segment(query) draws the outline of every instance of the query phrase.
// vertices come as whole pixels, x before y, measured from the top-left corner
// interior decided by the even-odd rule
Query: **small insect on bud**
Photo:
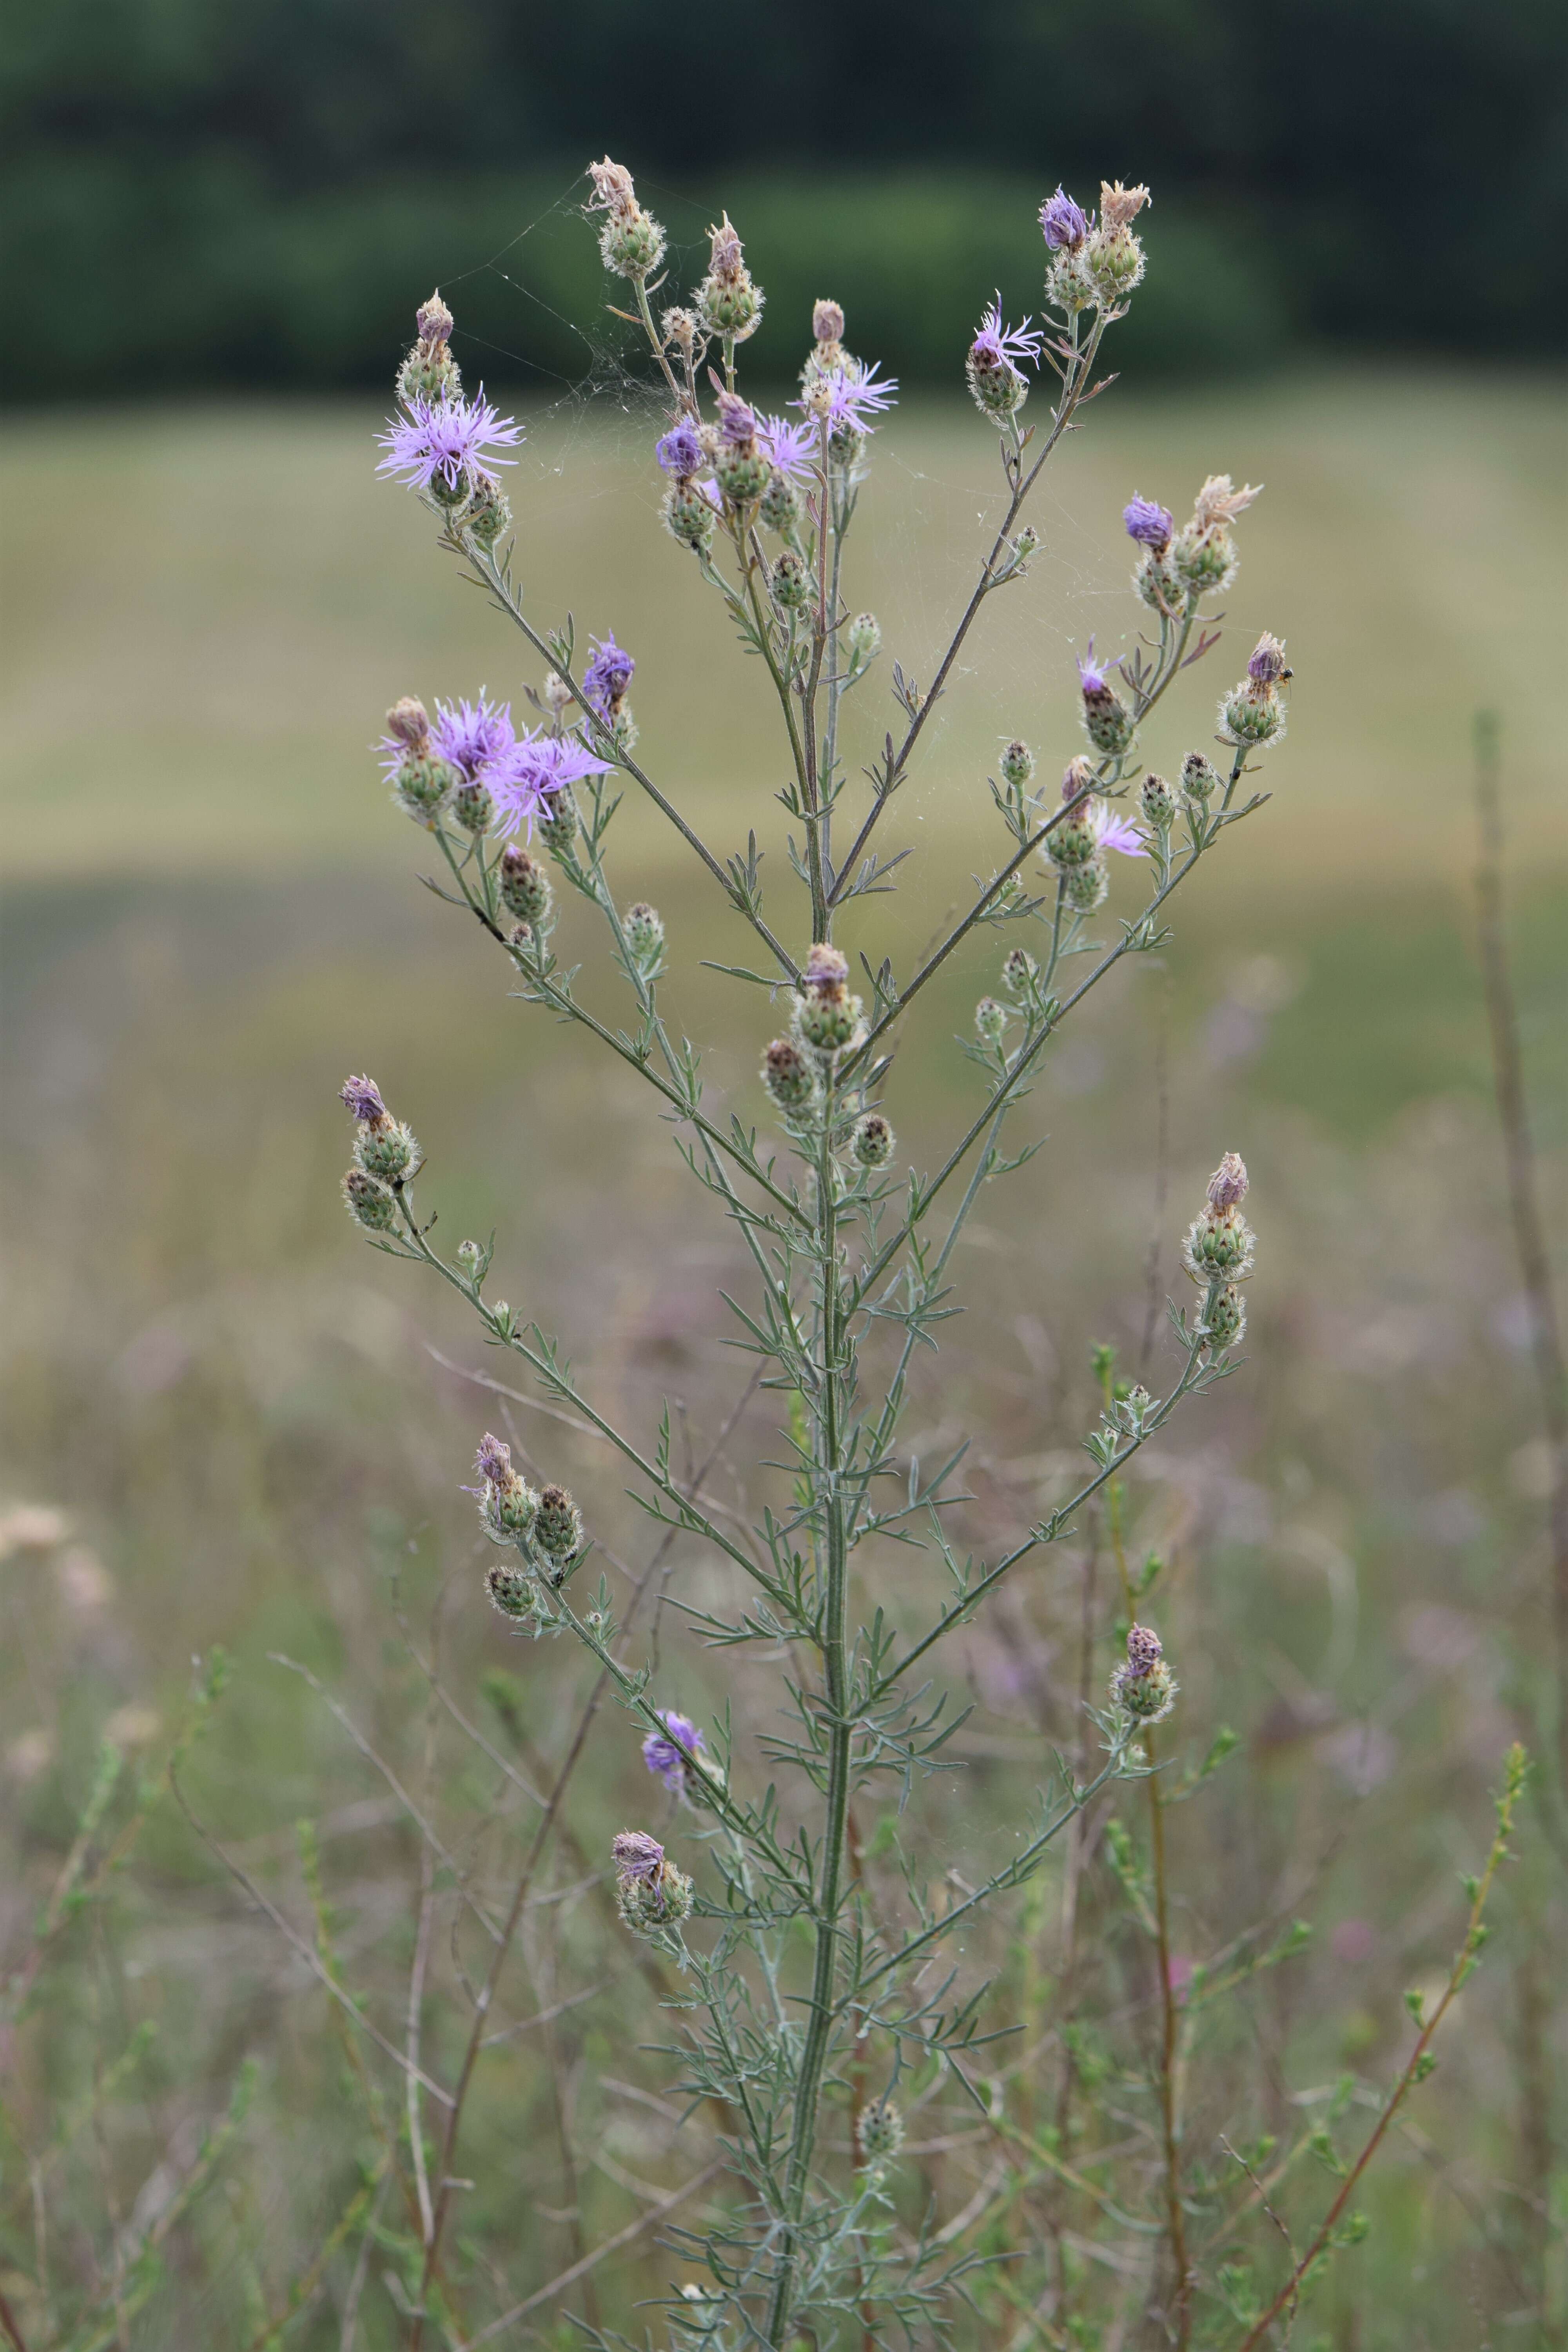
[[[1168,781],[1152,772],[1145,776],[1141,793],[1142,804],[1145,816],[1157,832],[1167,831],[1173,822],[1176,809],[1176,800]]]
[[[635,961],[646,971],[658,964],[662,954],[665,940],[664,925],[657,910],[647,902],[637,902],[627,909],[624,926],[627,947]]]
[[[1112,1702],[1146,1727],[1170,1715],[1178,1687],[1163,1657],[1159,1637],[1149,1628],[1134,1622],[1128,1631],[1126,1661],[1116,1668],[1110,1679],[1110,1693]]]
[[[876,656],[881,646],[881,633],[879,625],[873,614],[864,612],[854,617],[849,625],[847,636],[847,646],[852,669],[862,670]]]
[[[1030,747],[1020,740],[1015,739],[1006,744],[1001,755],[1000,763],[1002,776],[1007,783],[1020,790],[1026,789],[1036,772],[1036,758]]]
[[[857,1123],[853,1132],[852,1151],[857,1163],[867,1170],[881,1169],[891,1160],[896,1146],[896,1139],[890,1124],[882,1114],[874,1111],[864,1114]]]
[[[637,205],[631,173],[606,157],[588,167],[595,192],[584,210],[589,214],[601,210],[607,215],[600,235],[600,252],[605,268],[630,280],[643,279],[658,268],[667,248],[664,228]]]
[[[533,1531],[533,1541],[558,1571],[570,1565],[581,1551],[584,1538],[581,1515],[569,1491],[558,1484],[551,1484],[541,1489]]]
[[[889,2161],[898,2156],[904,2143],[905,2125],[900,2108],[889,2099],[884,2098],[868,2105],[858,2118],[856,2136],[858,2155],[863,2165],[877,2165]]]
[[[1183,793],[1191,802],[1205,804],[1219,788],[1221,780],[1212,762],[1203,753],[1194,751],[1184,757],[1180,778]]]
[[[810,572],[803,557],[794,550],[784,549],[773,563],[771,586],[773,602],[781,611],[787,613],[800,611],[810,601],[813,592]]]
[[[1105,667],[1095,659],[1092,635],[1085,654],[1077,658],[1082,698],[1082,720],[1086,734],[1096,750],[1109,757],[1118,756],[1130,747],[1136,728],[1131,714],[1110,683]]]
[[[553,903],[552,887],[546,868],[525,849],[510,845],[503,855],[500,871],[500,896],[509,911],[535,929],[548,920]]]
[[[665,1851],[659,1842],[647,1833],[636,1831],[621,1831],[612,1840],[612,1856],[619,1874],[656,1884],[665,1869]]]
[[[1010,1016],[1009,1009],[996,999],[987,996],[979,1000],[974,1012],[974,1025],[979,1035],[984,1043],[994,1045],[1000,1044],[1005,1032]]]
[[[500,484],[483,472],[475,474],[471,495],[461,519],[463,530],[483,549],[491,550],[512,524],[512,509]]]
[[[395,1197],[388,1187],[357,1166],[350,1169],[343,1178],[342,1189],[346,1206],[356,1223],[368,1233],[388,1233],[396,1227],[398,1217]]]
[[[1039,967],[1036,959],[1026,949],[1015,948],[1005,957],[1002,969],[1002,980],[1009,993],[1021,1000],[1027,1000],[1037,992],[1039,977]]]
[[[799,1118],[810,1110],[817,1098],[818,1084],[816,1067],[794,1040],[781,1037],[769,1044],[763,1070],[763,1084],[775,1105],[788,1116]]]

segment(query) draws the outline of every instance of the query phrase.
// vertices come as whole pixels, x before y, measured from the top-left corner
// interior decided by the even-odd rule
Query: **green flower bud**
[[[782,1038],[773,1040],[767,1048],[763,1072],[763,1084],[776,1106],[788,1116],[798,1118],[809,1111],[816,1100],[819,1081],[816,1067],[793,1039]]]
[[[544,811],[536,820],[536,828],[540,838],[553,856],[563,856],[570,851],[575,840],[578,824],[578,814],[574,797],[570,784],[563,784],[547,798]]]
[[[637,1936],[650,1939],[677,1927],[690,1915],[694,1898],[693,1881],[667,1859],[656,1878],[623,1871],[616,1885],[617,1909],[625,1925]]]
[[[896,1144],[894,1131],[886,1118],[879,1112],[871,1111],[863,1115],[855,1127],[852,1141],[853,1155],[858,1164],[868,1171],[885,1167],[892,1158]]]
[[[974,1022],[976,1031],[984,1042],[992,1045],[999,1045],[1004,1035],[1010,1017],[1008,1008],[994,998],[986,995],[975,1006]]]
[[[865,2164],[878,2164],[896,2158],[904,2144],[905,2124],[900,2109],[890,2099],[884,2098],[864,2107],[858,2120],[857,2136],[859,2155]]]
[[[680,543],[699,552],[705,551],[711,544],[717,520],[714,507],[693,478],[671,480],[663,499],[661,512],[667,528]]]
[[[1101,855],[1096,854],[1088,863],[1065,869],[1062,876],[1068,904],[1078,913],[1093,913],[1102,905],[1109,894],[1109,861]]]
[[[665,931],[661,918],[654,908],[647,902],[637,902],[627,909],[624,926],[627,947],[635,961],[645,972],[658,964],[661,957],[665,940]]]
[[[1221,780],[1212,762],[1203,753],[1194,751],[1184,756],[1180,777],[1182,790],[1185,797],[1201,804],[1205,803],[1220,787]]]
[[[405,1124],[389,1118],[359,1123],[354,1142],[354,1158],[363,1171],[384,1184],[396,1184],[416,1171],[423,1160],[416,1137]]]
[[[1142,790],[1142,802],[1145,816],[1157,832],[1167,831],[1173,821],[1176,806],[1175,797],[1168,782],[1152,771],[1145,778]]]
[[[509,501],[500,484],[486,474],[475,476],[471,498],[463,518],[463,530],[482,548],[490,550],[511,526],[512,513]]]
[[[1004,781],[1020,790],[1026,789],[1032,781],[1036,772],[1036,758],[1030,747],[1020,740],[1015,739],[1005,746],[1001,755],[1000,767]]]
[[[1039,976],[1039,967],[1036,959],[1026,949],[1016,948],[1008,952],[1002,969],[1002,979],[1010,994],[1021,1000],[1027,1000],[1036,990]]]
[[[802,516],[802,505],[799,493],[794,482],[782,471],[776,469],[772,472],[759,506],[759,520],[779,537],[791,538],[798,531]]]
[[[453,796],[451,806],[454,821],[461,830],[476,835],[486,833],[493,821],[495,813],[493,800],[488,788],[481,782],[461,784]]]
[[[533,1529],[533,1542],[558,1570],[571,1564],[582,1549],[584,1536],[581,1516],[568,1489],[552,1483],[541,1490]]]
[[[773,567],[772,580],[772,595],[776,605],[784,613],[797,611],[807,605],[813,592],[811,575],[803,557],[794,550],[786,549],[781,552]]]
[[[500,875],[500,895],[509,910],[533,928],[547,920],[552,907],[553,890],[546,868],[526,850],[511,845],[503,855]]]
[[[356,1165],[344,1175],[342,1187],[345,1203],[351,1214],[361,1227],[371,1233],[387,1233],[395,1230],[398,1223],[397,1204],[394,1193],[382,1182]]]

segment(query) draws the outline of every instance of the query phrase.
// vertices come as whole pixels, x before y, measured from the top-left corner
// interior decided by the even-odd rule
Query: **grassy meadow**
[[[59,1879],[106,1734],[127,1755],[121,1813],[181,1716],[195,1654],[228,1652],[234,1679],[183,1777],[193,1808],[309,1943],[293,1822],[318,1822],[339,1950],[368,2011],[395,2036],[410,1958],[416,1844],[384,1780],[285,1654],[316,1673],[447,1826],[453,1849],[501,1877],[589,1678],[559,1649],[510,1643],[484,1602],[470,1507],[460,1491],[479,1433],[569,1479],[616,1570],[641,1569],[651,1539],[613,1463],[522,1395],[474,1328],[410,1270],[372,1256],[347,1224],[338,1184],[347,1070],[369,1070],[429,1158],[420,1202],[444,1231],[497,1235],[493,1288],[561,1335],[605,1409],[649,1432],[673,1399],[694,1460],[744,1382],[720,1293],[746,1267],[639,1088],[509,999],[485,945],[421,888],[422,837],[387,804],[371,747],[397,694],[521,693],[539,667],[455,577],[416,501],[376,481],[376,410],[170,404],[12,421],[0,487],[8,587],[3,741],[6,1307],[0,1456],[0,1948],[14,1966]],[[885,836],[913,850],[900,898],[862,901],[848,940],[905,968],[971,874],[989,874],[1002,836],[985,778],[1020,733],[1059,766],[1076,745],[1074,652],[1131,649],[1139,610],[1119,511],[1131,491],[1183,507],[1208,471],[1267,491],[1241,528],[1225,638],[1179,685],[1142,747],[1165,773],[1211,735],[1213,706],[1262,627],[1286,637],[1295,676],[1272,799],[1173,910],[1161,958],[1121,969],[1064,1034],[1019,1121],[1044,1150],[990,1191],[956,1268],[963,1307],[941,1361],[920,1371],[910,1450],[934,1458],[976,1432],[965,1542],[995,1549],[1066,1492],[1095,1403],[1088,1351],[1100,1339],[1158,1388],[1163,1304],[1207,1170],[1226,1147],[1248,1160],[1258,1271],[1247,1364],[1140,1460],[1136,1538],[1168,1560],[1157,1617],[1183,1682],[1188,1741],[1236,1726],[1240,1757],[1180,1816],[1174,1862],[1185,1950],[1202,1957],[1259,1913],[1309,1917],[1301,1957],[1225,2008],[1211,2074],[1194,2077],[1192,2141],[1284,2131],[1348,2082],[1352,2119],[1405,2047],[1401,1992],[1438,1979],[1490,1821],[1488,1791],[1517,1736],[1544,1755],[1552,1735],[1544,1525],[1545,1458],[1491,1097],[1473,937],[1471,716],[1501,714],[1511,946],[1548,1223],[1568,1207],[1568,835],[1558,698],[1564,433],[1560,383],[1410,368],[1325,372],[1227,390],[1143,394],[1118,384],[1046,477],[1028,580],[996,597]],[[130,2348],[269,2342],[296,2277],[350,2202],[368,2135],[345,2093],[330,2003],[300,1955],[224,1872],[165,1799],[107,1907],[58,1938],[58,1981],[1,2053],[0,2284],[35,2352],[49,2333],[46,2280],[99,2278],[127,2232],[156,2225],[247,2060],[253,2105],[143,2298],[116,2325]],[[1299,2339],[1341,2352],[1559,2342],[1568,1922],[1543,1788],[1481,1970],[1363,2201],[1369,2241],[1314,2295]],[[463,2216],[495,2296],[472,2324],[544,2286],[696,2168],[647,2045],[661,1989],[605,1929],[607,1835],[648,1809],[636,1741],[606,1708],[524,1934],[520,2032],[474,2110]],[[798,937],[762,680],[662,530],[643,394],[531,415],[511,487],[518,572],[534,612],[637,655],[638,754],[719,850],[767,849],[768,913]],[[953,1769],[915,1790],[903,1834],[992,1853],[1071,1742],[1093,1521],[964,1635]],[[871,607],[891,659],[925,677],[963,593],[996,497],[987,434],[971,411],[912,404],[878,437],[855,603]],[[611,848],[624,897],[659,905],[670,940],[672,1016],[703,1045],[714,1095],[759,1120],[759,994],[703,967],[747,960],[742,934],[655,813],[627,798]],[[977,1080],[952,1041],[997,980],[994,934],[930,991],[894,1072],[888,1107],[917,1165],[971,1113]],[[648,2231],[505,2340],[576,2342],[566,2312],[641,2330],[636,2305],[684,2273]],[[755,1669],[703,1653],[672,1606],[649,1630],[661,1690],[706,1717],[732,1698],[751,1769]],[[960,2212],[985,2174],[934,2086],[909,2163],[912,2211]],[[1047,1872],[988,1959],[1009,1982],[1049,1980],[1060,1889]],[[367,2213],[327,2258],[286,2340],[335,2347]],[[777,1401],[752,1401],[720,1469],[718,1491],[739,1508],[768,1478]],[[395,2252],[364,2260],[360,2343],[400,2343]],[[489,1747],[427,1745],[429,1649]],[[578,908],[560,935],[586,999],[618,1018],[615,981]],[[920,1620],[936,1589],[919,1556],[886,1550],[889,1612]],[[859,691],[851,767],[879,745],[893,706],[876,681]],[[719,1572],[676,1547],[669,1591],[697,1607]],[[1150,2030],[1137,1955],[1124,1956],[1121,2031]],[[1048,2342],[988,2308],[973,2340]],[[53,2231],[40,2248],[27,2168],[48,2180]]]

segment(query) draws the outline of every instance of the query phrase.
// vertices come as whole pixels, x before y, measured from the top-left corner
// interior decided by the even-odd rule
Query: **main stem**
[[[850,1723],[847,1717],[847,1540],[840,1474],[838,1358],[840,1345],[837,1214],[830,1143],[835,1107],[833,1084],[829,1080],[817,1160],[818,1233],[821,1255],[820,1332],[820,1407],[817,1418],[817,1486],[823,1517],[823,1562],[826,1583],[822,1646],[828,1764],[810,2014],[800,2060],[785,2193],[784,2237],[773,2279],[763,2340],[781,2352],[793,2299],[800,2237],[833,2015],[838,1927],[850,1790]]]

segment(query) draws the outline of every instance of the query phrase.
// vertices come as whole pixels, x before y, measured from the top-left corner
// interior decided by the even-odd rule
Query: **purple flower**
[[[636,666],[634,657],[616,645],[612,633],[604,641],[592,640],[596,649],[582,677],[585,701],[604,719],[610,717],[613,705],[618,704],[629,688]]]
[[[486,777],[497,807],[497,832],[505,838],[525,824],[531,836],[534,817],[545,813],[548,800],[563,788],[590,774],[609,772],[610,763],[595,757],[574,736],[560,739],[539,732],[521,736]]]
[[[717,395],[721,431],[723,440],[731,446],[743,446],[754,441],[757,420],[753,409],[742,397],[721,389]]]
[[[372,1123],[385,1119],[388,1116],[384,1100],[374,1081],[367,1076],[350,1076],[340,1091],[340,1097],[356,1119]]]
[[[815,426],[807,420],[795,425],[782,417],[770,416],[757,420],[758,444],[777,470],[791,479],[814,470],[816,455],[816,436]]]
[[[612,1840],[612,1855],[617,1871],[623,1878],[656,1885],[663,1874],[666,1851],[658,1841],[647,1833],[637,1831],[621,1831]]]
[[[493,706],[482,691],[477,704],[465,700],[453,704],[437,701],[432,737],[439,754],[458,771],[465,782],[473,782],[483,771],[501,758],[511,747],[514,738],[510,704]]]
[[[693,1722],[673,1710],[659,1717],[664,1730],[647,1733],[641,1747],[647,1769],[662,1781],[672,1795],[683,1795],[686,1791],[688,1767],[682,1748],[696,1756],[705,1749],[703,1735]]]
[[[984,314],[972,348],[972,356],[979,366],[990,368],[1010,367],[1018,373],[1022,361],[1038,362],[1043,338],[1038,331],[1031,331],[1031,322],[1027,316],[1016,330],[1004,327],[999,290],[991,308]]]
[[[512,1475],[509,1446],[488,1432],[481,1440],[475,1457],[475,1468],[485,1480],[497,1485],[506,1485]]]
[[[1127,856],[1143,856],[1147,855],[1146,836],[1132,822],[1114,814],[1105,803],[1097,801],[1089,803],[1100,848],[1114,851]]]
[[[524,429],[501,415],[485,398],[482,384],[474,399],[444,399],[434,404],[418,395],[409,404],[406,416],[390,420],[388,433],[378,437],[386,453],[376,471],[401,475],[408,487],[427,488],[438,473],[452,491],[459,489],[465,471],[515,461],[494,455],[498,449],[521,444]]]
[[[690,421],[683,419],[664,435],[656,445],[656,457],[661,469],[679,478],[689,478],[699,470],[703,461],[701,446],[697,428]]]
[[[1047,247],[1053,251],[1081,246],[1089,235],[1091,222],[1081,208],[1058,184],[1058,191],[1041,206],[1038,216]]]
[[[1091,635],[1085,654],[1077,657],[1077,666],[1080,680],[1081,690],[1086,697],[1103,694],[1108,690],[1108,680],[1103,666],[1096,661],[1094,654],[1094,640]]]
[[[870,416],[883,413],[893,405],[899,386],[897,378],[876,383],[879,362],[856,373],[843,373],[837,379],[826,417],[831,430],[852,429],[864,434],[873,429],[868,421]]]
[[[1123,510],[1123,520],[1127,532],[1135,541],[1162,551],[1170,542],[1173,530],[1173,520],[1171,511],[1156,501],[1135,495]]]

